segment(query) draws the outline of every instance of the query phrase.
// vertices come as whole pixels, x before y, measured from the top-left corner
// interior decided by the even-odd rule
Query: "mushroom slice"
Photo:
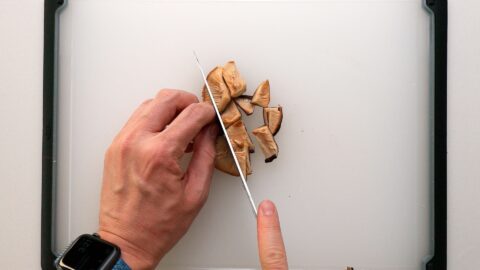
[[[240,176],[236,166],[225,137],[223,136],[219,136],[216,141],[216,146],[215,168],[221,171],[234,176]],[[248,147],[243,147],[242,150],[235,152],[240,165],[244,172],[244,175],[251,174],[252,172],[250,165],[250,159],[248,149]]]
[[[265,157],[265,162],[270,162],[277,158],[278,152],[279,152],[278,147],[269,128],[265,125],[255,129],[252,132],[256,138],[260,145],[263,153]]]
[[[249,152],[248,147],[244,147],[241,151],[235,152],[237,159],[242,170],[243,174],[245,177],[250,174],[251,174],[250,161],[250,156],[249,158],[250,153]],[[239,177],[239,174],[237,170],[237,174]]]
[[[243,95],[234,99],[235,103],[248,115],[251,115],[254,111],[254,107],[252,103],[251,104],[252,97],[250,96]]]
[[[246,151],[246,175],[251,175],[253,172],[251,165],[250,152],[250,151],[247,146],[246,148],[244,148],[245,153]]]
[[[268,105],[270,101],[270,87],[268,79],[259,85],[255,91],[254,95],[253,95],[251,103],[262,107],[268,107]]]
[[[247,145],[250,152],[251,153],[253,153],[255,149],[254,145],[248,134],[245,126],[242,120],[238,120],[238,121],[234,123],[229,127],[228,126],[227,132],[230,138],[233,142],[238,141],[243,142]],[[236,151],[240,150],[240,148],[235,148],[235,152]]]
[[[223,67],[216,67],[208,74],[207,79],[209,85],[215,100],[216,104],[218,108],[219,112],[223,112],[229,104],[231,100],[230,94],[227,86],[224,81],[223,76]],[[210,97],[206,88],[204,85],[202,92],[203,101],[211,102]]]
[[[277,107],[268,107],[263,109],[263,116],[265,124],[266,125],[268,126],[273,136],[275,136],[279,130],[280,129],[283,117],[283,113],[281,105]]]
[[[239,175],[232,156],[229,149],[226,139],[224,136],[217,137],[215,148],[216,146],[215,167],[216,169],[234,176],[238,176]]]
[[[234,61],[228,61],[223,68],[223,77],[232,97],[237,97],[243,94],[246,90],[246,83],[239,73],[235,63]]]
[[[225,110],[221,115],[222,120],[226,128],[227,128],[231,125],[237,121],[241,119],[241,114],[234,102],[230,102],[230,103]]]

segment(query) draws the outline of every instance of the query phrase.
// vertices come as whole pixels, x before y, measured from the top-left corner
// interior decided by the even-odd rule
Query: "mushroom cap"
[[[243,95],[234,99],[235,103],[248,115],[251,115],[254,111],[255,106],[251,103],[252,97],[252,96]]]
[[[268,105],[270,101],[270,87],[269,80],[266,80],[259,85],[255,91],[253,96],[252,99],[251,103],[262,107],[268,107]]]
[[[234,123],[228,128],[227,127],[227,132],[231,140],[234,141],[236,140],[244,142],[248,147],[250,152],[252,153],[255,151],[255,147],[250,137],[242,120],[239,120]],[[236,152],[239,149],[235,149]]]
[[[265,125],[260,127],[253,130],[252,132],[256,138],[260,145],[263,153],[265,157],[265,162],[270,162],[277,158],[279,150],[276,141],[275,141],[273,136],[268,127],[268,126]]]
[[[235,164],[235,162],[232,156],[225,136],[218,136],[215,145],[216,150],[215,163],[215,168],[221,171],[234,176],[238,176],[240,175]],[[245,176],[250,175],[252,171],[250,163],[250,155],[248,150],[248,146],[244,146],[237,151],[235,153]],[[234,141],[234,145],[236,144]]]
[[[223,78],[223,67],[216,67],[209,73],[207,77],[207,81],[209,85],[216,104],[218,108],[219,112],[223,112],[229,104],[231,100],[230,93],[226,84]],[[211,102],[210,97],[205,85],[202,90],[202,95],[203,101]]]
[[[280,105],[277,107],[268,107],[263,109],[263,114],[264,122],[269,128],[273,136],[275,136],[279,130],[280,129],[283,118],[283,110],[281,106]]]
[[[243,94],[246,90],[246,83],[244,79],[243,79],[238,71],[238,70],[234,61],[229,61],[224,65],[223,70],[223,77],[232,97],[237,97]]]
[[[231,125],[237,121],[241,119],[241,114],[236,105],[235,102],[230,102],[228,106],[226,108],[221,115],[222,120],[226,128],[227,128]]]

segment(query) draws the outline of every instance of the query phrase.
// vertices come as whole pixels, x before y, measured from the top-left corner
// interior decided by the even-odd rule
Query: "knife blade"
[[[198,67],[201,73],[208,93],[215,111],[218,120],[227,142],[230,151],[232,155],[237,169],[241,178],[243,186],[248,198],[255,216],[257,216],[257,209],[250,191],[246,181],[246,177],[243,172],[240,165],[227,131],[223,122],[212,92],[207,80],[205,73],[201,65],[198,57],[195,51],[193,51],[194,56]]]

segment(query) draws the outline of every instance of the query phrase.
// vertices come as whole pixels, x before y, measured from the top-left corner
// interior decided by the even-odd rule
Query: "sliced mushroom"
[[[231,156],[228,144],[227,143],[226,138],[223,136],[219,136],[216,141],[216,149],[215,164],[215,168],[221,171],[235,176],[236,174],[238,177],[238,172],[234,163],[233,157]]]
[[[215,168],[221,171],[229,174],[235,176],[240,176],[236,166],[225,137],[223,136],[219,136],[216,141],[216,147]],[[241,150],[235,152],[240,165],[244,172],[244,175],[250,175],[252,172],[250,165],[250,158],[249,154],[248,147],[244,146]]]
[[[254,107],[252,103],[251,104],[252,97],[250,96],[243,95],[234,99],[235,103],[248,115],[251,115],[254,111]]]
[[[223,67],[217,67],[208,74],[207,79],[209,85],[215,100],[217,106],[220,112],[223,112],[229,104],[231,100],[230,94],[227,86],[224,81],[223,76]],[[211,102],[210,97],[206,88],[204,85],[202,92],[203,101]]]
[[[237,159],[245,177],[250,174],[251,174],[250,159],[250,154],[248,148],[249,147],[245,147],[240,151],[235,152]],[[240,175],[237,172],[238,176]]]
[[[278,152],[279,152],[278,147],[268,126],[261,126],[261,127],[254,129],[252,132],[256,138],[260,145],[263,153],[265,157],[265,162],[270,162],[277,158]]]
[[[253,143],[247,132],[246,128],[242,120],[239,120],[231,125],[227,130],[227,132],[229,136],[232,141],[238,140],[239,141],[245,142],[248,147],[250,153],[252,153],[256,150]],[[236,151],[240,149],[235,149]]]
[[[245,147],[244,150],[246,153],[246,170],[247,174],[245,175],[251,175],[253,172],[251,165],[250,152],[249,148],[247,147]]]
[[[263,109],[263,116],[265,124],[266,125],[268,126],[273,136],[275,136],[279,130],[280,129],[283,117],[283,113],[281,105],[277,107],[268,107]]]
[[[234,61],[228,61],[223,68],[223,77],[227,85],[230,92],[231,97],[237,97],[243,94],[246,90],[246,83],[239,73],[235,63]]]
[[[226,128],[227,128],[231,125],[237,121],[241,119],[241,114],[234,102],[230,102],[230,103],[221,115],[222,119],[223,122]]]
[[[259,85],[255,91],[254,95],[253,95],[251,103],[262,107],[268,107],[268,105],[270,101],[270,87],[268,79]]]

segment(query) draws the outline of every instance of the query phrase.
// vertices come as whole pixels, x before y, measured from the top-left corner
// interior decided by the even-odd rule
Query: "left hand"
[[[207,199],[214,165],[215,149],[215,141],[218,131],[217,125],[212,122],[215,115],[212,105],[205,103],[199,103],[195,96],[187,92],[175,90],[161,90],[154,99],[144,102],[135,112],[114,140],[105,155],[103,183],[101,197],[99,224],[99,234],[102,238],[119,246],[122,253],[122,257],[132,269],[154,269],[164,255],[173,247],[186,232]],[[180,168],[179,161],[193,140],[193,155],[189,165],[185,172]]]

